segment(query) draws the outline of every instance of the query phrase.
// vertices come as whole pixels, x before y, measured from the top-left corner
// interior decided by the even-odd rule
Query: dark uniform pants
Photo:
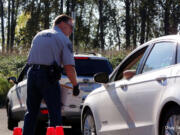
[[[43,69],[36,69],[30,68],[28,72],[27,89],[27,112],[26,112],[24,120],[23,135],[34,135],[37,119],[38,113],[39,115],[40,106],[42,98],[44,99],[48,108],[49,114],[50,126],[54,126],[54,127],[62,124],[61,112],[61,108],[60,89],[60,85],[58,81],[54,83],[49,82],[48,78],[48,74],[47,70]]]

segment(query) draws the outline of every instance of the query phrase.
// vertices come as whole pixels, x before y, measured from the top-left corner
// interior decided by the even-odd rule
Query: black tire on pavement
[[[160,131],[160,135],[179,135],[180,133],[180,107],[176,106],[173,107],[166,112],[166,114],[164,114],[164,117],[160,124],[159,131]]]
[[[18,127],[18,121],[15,120],[8,117],[8,128],[9,130],[13,130],[15,128],[13,127]]]
[[[7,108],[8,111],[7,112],[8,122],[7,120],[8,128],[9,130],[13,130],[15,128],[13,127],[18,127],[18,121],[13,119],[12,117],[12,113],[10,105],[8,105]]]
[[[97,135],[96,130],[96,128],[94,118],[92,112],[88,109],[83,116],[82,132],[82,135],[92,134],[93,131],[93,135]],[[89,126],[90,129],[87,128],[87,124],[89,124],[90,128]],[[86,133],[89,132],[91,133]]]

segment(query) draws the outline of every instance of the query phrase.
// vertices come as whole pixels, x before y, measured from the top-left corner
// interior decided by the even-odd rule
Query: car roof
[[[142,45],[150,44],[154,42],[163,41],[170,41],[171,40],[176,41],[180,41],[180,35],[167,35],[169,36],[164,36],[153,39],[141,45],[144,46]]]
[[[158,38],[152,39],[156,41],[159,40],[177,40],[178,41],[179,40],[180,42],[180,35],[178,34],[176,35],[171,35],[163,36]]]
[[[139,46],[130,53],[135,52],[140,49],[144,47],[154,43],[154,42],[158,42],[159,40],[159,42],[164,41],[176,41],[180,42],[180,35],[167,35],[169,36],[164,36],[156,38],[153,39],[147,42],[146,42],[143,44]]]
[[[176,34],[178,35],[172,35],[164,36],[156,38],[153,39],[149,41],[144,43],[145,44],[142,44],[135,49],[124,58],[121,62],[122,64],[125,60],[126,62],[126,58],[127,60],[132,54],[145,47],[146,46],[148,46],[154,43],[154,42],[158,42],[159,40],[159,42],[164,41],[176,41],[180,42],[180,35]],[[114,70],[112,73],[112,75],[114,71],[115,73],[115,71],[118,67],[119,69],[120,63]]]

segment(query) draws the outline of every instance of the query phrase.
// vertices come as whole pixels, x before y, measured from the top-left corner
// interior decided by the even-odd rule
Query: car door
[[[131,65],[134,64],[134,58],[136,58],[136,63],[137,61],[139,62],[144,54],[147,48],[147,46],[146,46],[142,48],[135,53],[134,53],[123,62],[122,63],[114,72],[112,76],[110,77],[110,81],[108,84],[104,84],[104,89],[105,89],[102,93],[101,91],[101,95],[99,98],[102,103],[100,106],[100,108],[98,110],[99,116],[101,123],[101,131],[100,129],[101,134],[105,135],[109,134],[114,135],[128,135],[129,129],[131,125],[129,124],[133,123],[133,122],[128,112],[126,105],[126,91],[122,86],[127,83],[127,80],[123,79],[122,72],[123,74],[123,70],[124,70]]]
[[[16,111],[14,112],[19,111],[17,112],[24,110],[23,108],[25,108],[26,91],[27,91],[26,88],[26,80],[23,81],[17,84],[12,88],[14,88],[11,93],[12,103],[11,101],[12,105],[12,111]]]
[[[117,82],[119,82],[119,84],[124,83],[122,82],[119,81],[115,82],[114,82],[107,84],[109,85],[104,85],[104,89],[99,98],[101,102],[100,107],[98,110],[99,118],[101,123],[101,127],[100,132],[102,135],[109,135],[107,134],[116,135],[120,135],[118,134],[124,135],[128,135],[128,127],[127,120],[128,116],[127,115],[127,111],[124,104],[125,102],[125,93],[117,84]]]
[[[130,79],[124,84],[126,87],[126,106],[131,120],[129,134],[132,135],[154,135],[155,133],[154,129],[155,127],[155,121],[156,117],[154,111],[155,113],[158,106],[159,102],[161,98],[161,95],[166,88],[168,84],[171,80],[170,76],[172,71],[171,66],[171,65],[175,63],[176,45],[177,43],[169,41],[165,41],[161,42],[155,43],[149,55],[145,61],[140,66],[141,69],[137,75]]]
[[[15,112],[22,113],[20,112],[25,113],[26,109],[26,105],[27,89],[27,78],[26,74],[27,70],[25,73],[22,73],[23,71],[20,73],[24,75],[21,76],[23,76],[21,82],[20,82],[14,86],[12,91],[11,92],[11,96],[12,102],[11,100],[12,111]]]

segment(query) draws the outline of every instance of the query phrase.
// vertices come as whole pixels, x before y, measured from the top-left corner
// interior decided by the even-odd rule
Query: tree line
[[[0,10],[1,24],[0,31],[1,29],[0,45],[4,53],[8,52],[12,52],[14,50],[20,50],[23,48],[30,48],[32,39],[38,31],[52,27],[52,20],[58,15],[63,13],[67,14],[71,16],[73,12],[75,17],[75,22],[74,37],[72,36],[71,38],[76,49],[83,48],[86,52],[86,50],[96,48],[102,50],[109,48],[114,48],[123,49],[134,48],[138,45],[143,43],[153,38],[158,37],[163,35],[176,34],[178,25],[180,22],[180,0],[0,0]]]

